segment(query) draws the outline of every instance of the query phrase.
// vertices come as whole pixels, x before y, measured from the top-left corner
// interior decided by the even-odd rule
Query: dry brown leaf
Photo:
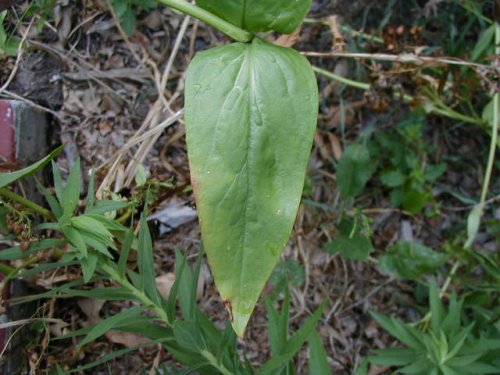
[[[379,375],[385,373],[388,369],[388,367],[386,366],[381,366],[373,364],[370,365],[370,371],[369,369],[368,375]]]
[[[170,272],[163,275],[156,277],[156,284],[159,291],[162,296],[166,299],[168,298],[171,289],[175,281],[175,273]],[[199,276],[198,280],[197,291],[197,299],[200,299],[203,295],[205,283],[206,283],[209,277],[210,273],[208,269],[205,265],[202,265]]]
[[[38,278],[35,280],[35,284],[48,290],[54,288],[55,284],[74,280],[81,277],[79,276],[81,275],[74,275],[69,273],[67,274],[59,275],[46,278]]]
[[[360,109],[367,105],[366,100],[359,100],[361,101],[352,102],[344,106],[337,106],[332,108],[328,118],[329,126],[338,126],[342,124],[345,126],[353,125],[356,121],[356,110]]]
[[[86,316],[91,324],[95,324],[97,322],[101,320],[99,313],[103,306],[106,301],[105,300],[101,300],[89,298],[78,299],[77,303],[80,308]]]
[[[57,337],[62,336],[68,333],[68,329],[66,328],[71,325],[70,324],[65,322],[62,320],[58,320],[58,321],[49,325],[49,329],[52,336],[56,336]]]
[[[202,264],[198,281],[197,290],[197,299],[202,299],[203,295],[205,284],[209,283],[210,277],[211,277],[210,272],[207,265],[206,264]]]
[[[175,274],[171,272],[170,272],[163,275],[156,277],[156,284],[159,291],[162,296],[166,299],[168,298],[171,289],[175,281]]]
[[[102,136],[105,136],[109,134],[112,130],[112,124],[108,119],[107,121],[106,119],[100,122],[99,123],[99,131]]]
[[[291,34],[284,34],[277,38],[273,43],[284,47],[291,47],[297,42],[299,38],[302,25],[301,25]]]
[[[321,134],[317,133],[315,136],[315,143],[316,147],[317,147],[322,159],[324,160],[328,160],[330,154]]]
[[[106,300],[101,300],[89,298],[78,299],[77,303],[80,308],[88,319],[86,322],[81,322],[81,325],[85,327],[96,324],[102,321],[99,314]],[[110,342],[128,347],[133,347],[148,342],[150,340],[141,335],[139,335],[127,332],[109,331],[105,335]]]
[[[105,335],[109,341],[115,344],[119,344],[129,348],[132,347],[149,342],[150,340],[143,336],[132,333],[127,332],[109,331]]]
[[[333,133],[328,132],[328,136],[334,157],[336,161],[339,161],[343,154],[343,151],[341,143],[338,137]]]

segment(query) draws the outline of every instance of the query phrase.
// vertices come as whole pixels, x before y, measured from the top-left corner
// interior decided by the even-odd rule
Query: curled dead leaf
[[[163,275],[156,277],[156,285],[159,291],[163,298],[167,299],[169,297],[170,291],[175,281],[175,274],[171,272],[170,272]]]
[[[343,150],[340,139],[333,133],[328,132],[328,136],[334,157],[336,161],[340,160],[343,154]]]
[[[129,348],[132,347],[149,342],[150,340],[143,336],[128,332],[110,331],[105,334],[107,339],[111,342],[115,344],[119,344]]]
[[[62,336],[68,333],[68,329],[66,328],[71,325],[70,324],[63,321],[64,320],[59,320],[49,325],[50,334],[57,337]]]
[[[87,298],[82,298],[77,301],[77,303],[80,308],[88,319],[91,324],[95,324],[97,322],[101,320],[99,313],[103,306],[106,301],[97,299]]]
[[[81,323],[81,325],[85,327],[97,324],[101,322],[100,311],[106,301],[97,299],[88,298],[78,299],[77,303],[87,318],[87,321]],[[123,345],[126,347],[133,347],[151,341],[144,336],[128,332],[110,331],[104,334],[111,343]],[[59,336],[63,334],[65,326],[56,324],[51,326],[51,333],[54,329],[53,335]]]

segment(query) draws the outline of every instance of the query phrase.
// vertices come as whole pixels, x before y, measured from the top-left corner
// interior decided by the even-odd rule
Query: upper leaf
[[[204,245],[219,292],[232,313],[232,322],[237,334],[241,336],[267,279],[278,261],[291,232],[299,204],[315,129],[318,109],[318,93],[315,77],[307,60],[295,51],[270,44],[256,38],[251,44],[236,43],[212,49],[197,55],[189,67],[186,79],[185,113],[187,141],[192,183],[198,207]]]
[[[276,31],[286,33],[292,33],[299,25],[307,13],[311,5],[311,0],[197,0],[197,5],[235,25],[246,30],[255,32],[264,31]]]

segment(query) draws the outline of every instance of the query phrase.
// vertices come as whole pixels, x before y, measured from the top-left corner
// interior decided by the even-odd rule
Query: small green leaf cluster
[[[417,325],[403,322],[396,318],[388,317],[378,313],[371,314],[383,328],[407,347],[375,350],[375,354],[369,358],[370,362],[381,365],[398,367],[398,373],[421,375],[463,375],[498,374],[500,363],[498,356],[500,352],[500,339],[496,338],[487,338],[473,333],[474,323],[463,324],[464,316],[464,299],[452,293],[447,308],[441,301],[436,283],[432,281],[429,292],[429,315]]]
[[[114,236],[119,233],[123,234],[127,228],[106,216],[107,213],[128,207],[128,203],[110,200],[101,200],[95,204],[94,199],[94,180],[92,175],[89,186],[85,213],[75,216],[78,207],[82,186],[80,167],[81,162],[77,161],[70,172],[66,185],[62,185],[61,172],[56,163],[52,163],[56,196],[51,195],[47,190],[39,186],[57,221],[56,223],[45,223],[43,227],[61,231],[70,244],[75,248],[76,252],[66,255],[65,259],[70,260],[74,258],[78,259],[82,266],[84,281],[89,282],[95,271],[99,257],[104,256],[112,260],[113,256],[108,249],[116,250]]]
[[[339,189],[343,195],[347,198],[359,196],[364,190],[367,183],[374,172],[376,165],[371,158],[367,146],[361,143],[354,143],[347,148],[339,161],[336,172]]]
[[[19,46],[20,40],[16,37],[9,35],[5,28],[4,23],[5,19],[7,15],[7,10],[3,10],[5,11],[0,12],[0,57],[4,56],[2,55],[16,56]]]
[[[411,213],[417,213],[423,210],[429,203],[433,203],[432,186],[445,171],[447,167],[445,163],[433,164],[425,163],[424,158],[431,148],[423,142],[424,118],[417,115],[413,115],[399,123],[395,132],[382,132],[376,135],[370,145],[371,149],[370,154],[379,161],[381,170],[380,179],[383,185],[391,189],[390,195],[393,205]]]
[[[400,123],[393,129],[374,133],[373,137],[362,142],[354,143],[347,148],[337,167],[337,174],[339,189],[345,197],[356,197],[363,193],[366,185],[373,175],[377,176],[384,187],[390,189],[390,197],[394,207],[401,207],[406,211],[413,214],[419,213],[430,204],[435,202],[432,192],[432,186],[445,172],[447,167],[445,163],[431,164],[424,161],[431,148],[423,142],[424,118],[415,114]]]
[[[158,5],[158,0],[113,0],[112,4],[115,10],[116,14],[120,21],[122,27],[124,31],[128,34],[132,34],[135,29],[137,22],[137,13],[140,11],[149,11],[156,8]]]
[[[354,218],[350,217],[346,217],[342,219],[337,228],[339,232],[333,241],[329,242],[325,245],[326,250],[334,254],[340,253],[344,258],[361,261],[367,261],[374,248],[371,239],[371,231],[368,218],[364,215],[359,213]]]
[[[448,260],[448,255],[418,243],[409,241],[399,241],[396,245],[392,247],[380,257],[379,264],[384,271],[400,279],[413,280],[417,281],[422,279],[425,274],[434,273]]]

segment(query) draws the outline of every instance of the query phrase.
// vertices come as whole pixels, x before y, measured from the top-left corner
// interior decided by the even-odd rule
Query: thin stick
[[[107,0],[106,2],[109,10],[114,20],[120,34],[125,43],[129,49],[132,55],[139,65],[149,74],[150,78],[154,81],[154,75],[152,75],[146,67],[143,61],[134,49],[130,40],[123,28],[112,4],[110,0]]]
[[[428,113],[439,115],[457,120],[474,124],[481,126],[484,125],[483,119],[475,118],[460,113],[450,108],[443,102],[436,97],[431,97],[431,99],[435,105],[428,109]],[[370,90],[371,85],[367,83],[357,81],[340,76],[323,69],[313,66],[312,70],[319,74],[335,80],[349,86],[364,90]],[[400,98],[405,102],[410,103],[415,99],[411,96],[406,94],[394,93],[395,99]]]
[[[487,70],[492,70],[496,69],[492,66],[470,62],[464,60],[448,57],[437,57],[421,56],[410,53],[397,55],[377,53],[374,54],[366,53],[335,52],[335,51],[323,53],[323,52],[308,52],[302,52],[303,55],[311,57],[340,57],[360,59],[366,59],[404,63],[410,63],[418,65],[453,65],[464,66]]]
[[[37,204],[32,201],[21,196],[5,188],[0,188],[0,195],[5,197],[22,205],[32,211],[43,216],[49,220],[53,220],[54,218],[52,212]]]
[[[169,102],[165,99],[164,94],[172,68],[188,26],[192,17],[186,16],[183,21],[179,30],[175,43],[165,68],[158,88],[159,92],[159,98],[164,106],[163,111],[168,111],[171,115],[172,111],[170,105],[173,99]],[[139,148],[134,159],[130,161],[125,171],[125,186],[128,186],[133,180],[137,171],[138,165],[142,163],[145,158],[154,144],[160,136],[161,132],[156,132],[149,139],[145,139],[145,141]],[[150,125],[153,129],[157,127],[154,123]]]
[[[493,121],[491,125],[492,131],[487,165],[483,182],[481,196],[479,204],[475,207],[478,207],[480,211],[478,219],[479,221],[478,228],[483,214],[492,174],[495,158],[498,135],[498,131],[500,130],[500,93],[496,92],[493,97]],[[442,288],[441,287],[440,297],[442,297],[448,288],[454,275],[455,275],[460,265],[460,261],[456,261],[453,266]],[[496,54],[500,55],[500,24],[496,22],[495,35]],[[463,248],[467,248],[471,247],[475,239],[475,235],[468,239]]]
[[[29,319],[25,319],[4,323],[0,324],[0,329],[3,329],[13,327],[20,326],[28,324],[35,322],[40,322],[54,323],[58,323],[62,322],[66,324],[63,320],[59,319],[51,318],[33,318]]]
[[[19,67],[22,56],[24,51],[22,47],[25,42],[33,23],[34,19],[32,19],[29,24],[27,29],[22,37],[17,49],[17,57],[13,68],[9,76],[4,84],[0,89],[0,95],[9,86],[16,74]]]

